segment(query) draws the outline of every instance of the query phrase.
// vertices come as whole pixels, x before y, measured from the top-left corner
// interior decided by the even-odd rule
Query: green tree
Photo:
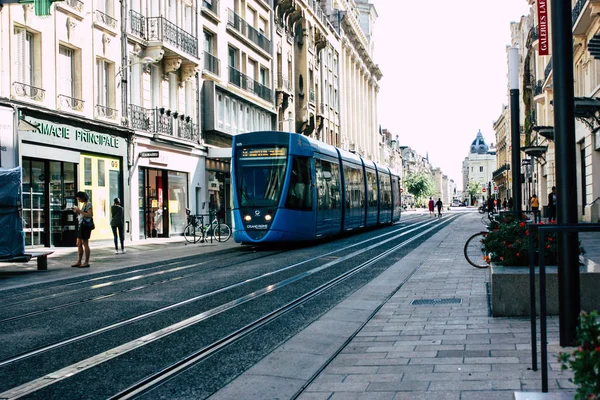
[[[415,196],[417,204],[421,203],[427,197],[431,196],[435,193],[434,189],[434,185],[431,177],[424,173],[416,173],[408,176],[404,181],[404,185],[407,191]]]
[[[480,182],[476,182],[472,180],[470,180],[467,185],[467,192],[471,198],[477,197],[481,191],[482,187],[482,183]]]

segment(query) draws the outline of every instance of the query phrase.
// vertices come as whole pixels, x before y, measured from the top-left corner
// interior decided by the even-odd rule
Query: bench
[[[16,263],[20,262],[25,263],[29,262],[32,258],[36,258],[37,264],[37,270],[47,270],[47,259],[48,255],[52,254],[54,252],[52,251],[35,250],[37,251],[30,251],[30,252],[8,258],[0,258],[0,262],[7,262]]]

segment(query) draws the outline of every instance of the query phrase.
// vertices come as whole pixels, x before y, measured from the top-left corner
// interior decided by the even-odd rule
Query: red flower
[[[526,225],[526,223],[524,222],[520,222],[519,226],[521,227],[525,227]]]
[[[549,248],[552,246],[548,245],[546,247],[547,249],[551,249]]]
[[[529,231],[527,229],[525,232],[525,235],[529,236],[527,235],[529,235]]]
[[[518,251],[516,254],[516,257],[519,257],[520,255],[520,254]]]

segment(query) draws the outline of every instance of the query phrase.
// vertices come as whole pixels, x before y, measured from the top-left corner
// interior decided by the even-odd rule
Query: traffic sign
[[[482,192],[485,193],[486,192],[486,188],[482,188]]]
[[[403,188],[400,188],[400,193],[403,193]]]
[[[494,192],[498,192],[498,188],[496,185],[494,188]]]

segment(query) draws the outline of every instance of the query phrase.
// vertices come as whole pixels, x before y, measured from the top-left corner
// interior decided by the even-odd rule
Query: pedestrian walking
[[[428,203],[429,213],[430,211],[430,216],[435,216],[435,210],[434,212],[435,207],[435,203],[431,196]]]
[[[487,201],[487,212],[492,213],[495,211],[494,198],[490,196]]]
[[[513,205],[513,199],[514,198],[510,197],[507,202],[507,206],[509,211],[512,211]]]
[[[122,206],[119,198],[115,198],[112,206],[111,207],[111,223],[110,223],[113,234],[115,250],[115,254],[119,254],[119,253],[125,254],[126,252],[124,245],[124,210]],[[118,245],[120,239],[121,251],[119,252]]]
[[[438,198],[438,200],[435,204],[437,208],[438,213],[438,217],[440,217],[442,216],[441,212],[443,204],[442,203],[441,198]]]
[[[503,201],[502,206],[503,210],[506,211],[508,206],[507,200],[506,197]]]
[[[556,218],[556,188],[557,187],[553,186],[548,196],[548,219],[550,222],[554,222]]]
[[[89,240],[91,236],[91,231],[95,228],[93,220],[93,213],[92,204],[87,193],[81,191],[76,193],[76,199],[83,204],[81,207],[74,206],[72,209],[78,218],[77,233],[77,240],[76,244],[78,249],[78,259],[71,267],[86,268],[90,266],[90,253]]]
[[[532,196],[530,203],[534,219],[534,223],[541,222],[541,219],[539,211],[539,199],[535,193]]]

